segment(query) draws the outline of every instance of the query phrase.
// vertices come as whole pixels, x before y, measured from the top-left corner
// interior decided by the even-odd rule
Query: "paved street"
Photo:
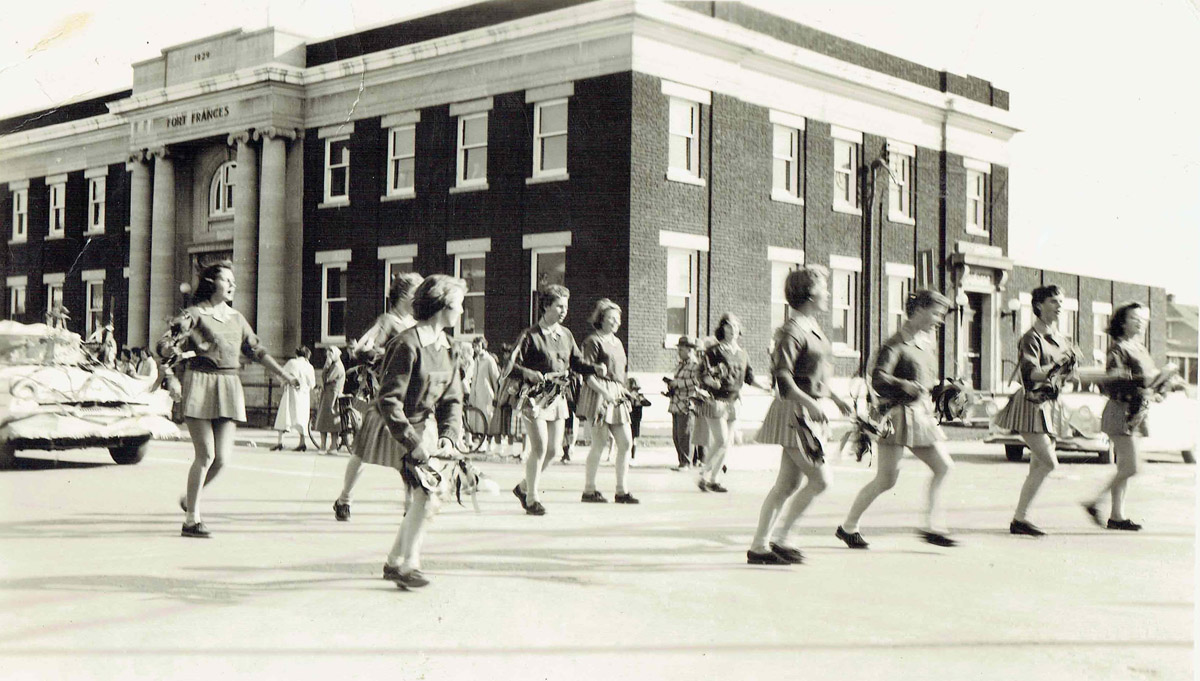
[[[1137,535],[1103,531],[1090,524],[1078,505],[1113,469],[1079,459],[1065,465],[1048,481],[1031,517],[1052,535],[1040,540],[1009,536],[1006,528],[1026,465],[1006,463],[997,448],[952,442],[957,465],[946,496],[960,548],[942,549],[919,543],[912,532],[927,475],[917,461],[906,460],[900,483],[865,519],[870,552],[849,552],[832,535],[852,497],[873,471],[852,462],[837,463],[834,487],[816,503],[794,540],[809,558],[803,567],[749,567],[744,556],[763,495],[773,479],[778,449],[748,445],[730,455],[729,495],[701,494],[690,475],[670,471],[667,447],[641,447],[633,478],[642,506],[580,505],[583,466],[556,466],[549,471],[544,518],[527,517],[507,491],[521,475],[513,464],[482,464],[504,491],[481,499],[482,513],[448,504],[437,518],[426,544],[427,589],[405,593],[378,576],[399,521],[400,479],[393,471],[371,467],[363,477],[349,523],[335,523],[329,505],[338,492],[345,459],[238,447],[236,459],[207,494],[206,521],[216,536],[208,541],[179,538],[182,515],[176,506],[191,453],[188,442],[158,443],[142,465],[118,468],[101,452],[23,453],[19,469],[0,473],[0,678],[573,679],[751,679],[1192,679],[1195,504],[1195,469],[1174,456],[1153,454],[1131,490],[1130,509],[1148,528]],[[612,468],[605,468],[601,488],[611,498]]]

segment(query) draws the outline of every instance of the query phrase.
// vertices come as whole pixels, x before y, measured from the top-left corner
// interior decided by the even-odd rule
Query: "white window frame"
[[[468,290],[464,296],[464,313],[460,317],[455,329],[455,337],[464,340],[472,340],[476,337],[485,335],[481,332],[475,333],[464,333],[463,328],[463,322],[465,318],[465,304],[467,299],[474,298],[480,298],[484,300],[485,314],[484,325],[486,329],[486,285],[488,277],[487,272],[488,264],[487,259],[488,251],[474,251],[455,253],[454,274],[456,278],[462,278],[462,261],[468,259],[484,259],[484,291],[478,291]]]
[[[861,133],[856,133],[849,131],[839,134],[835,129],[834,140],[833,169],[833,208],[835,212],[857,215],[861,215],[861,201],[858,177],[858,169],[861,164],[861,156],[862,148]],[[849,197],[843,196],[838,189],[838,181],[839,177],[845,177],[849,191]],[[849,153],[849,167],[843,167],[840,163],[840,159],[845,155],[844,151]],[[857,134],[857,141],[853,138]]]
[[[686,300],[685,304],[686,334],[693,337],[697,336],[698,323],[699,255],[700,251],[692,249],[668,247],[667,252],[667,258],[664,264],[668,263],[673,253],[687,256],[690,273],[688,291],[672,290],[671,285],[671,277],[667,277],[666,297],[682,297]],[[676,347],[682,334],[668,333],[664,337],[664,343],[666,347]]]
[[[843,256],[830,255],[830,298],[831,332],[835,329],[833,321],[839,313],[846,310],[846,341],[832,341],[832,347],[835,357],[860,357],[858,345],[861,341],[860,335],[861,315],[860,303],[862,280],[862,264],[861,259]],[[837,299],[835,294],[837,278],[848,274],[852,288],[847,293],[848,300],[843,303]]]
[[[103,324],[104,306],[104,276],[85,280],[85,329],[84,338],[88,338]],[[93,290],[99,286],[100,300],[100,305],[98,309],[93,307]],[[100,270],[101,276],[104,271]]]
[[[532,178],[568,178],[569,152],[569,130],[570,110],[568,97],[534,103],[533,157]],[[564,152],[564,166],[560,168],[542,169],[542,140],[555,137],[563,137],[567,146]],[[566,113],[565,128],[560,132],[546,133],[542,131],[542,108],[562,105]]]
[[[537,283],[538,261],[540,256],[551,254],[563,254],[565,262],[566,246],[549,246],[547,247],[539,247],[530,249],[530,297],[531,325],[536,323],[538,315],[536,306],[538,287]]]
[[[351,174],[351,150],[349,146],[351,137],[350,134],[325,137],[323,205],[329,206],[338,205],[348,205],[350,201],[349,191]],[[344,182],[345,194],[332,195],[332,183],[333,173],[342,169],[346,173]],[[344,162],[333,163],[332,152],[332,144],[340,142],[346,142]]]
[[[896,223],[915,225],[915,146],[889,141],[887,146],[889,169],[889,221]]]
[[[314,255],[315,262],[321,266],[320,340],[319,345],[324,347],[345,345],[346,341],[346,335],[330,335],[326,333],[329,327],[329,302],[341,302],[348,304],[348,290],[344,290],[341,297],[330,299],[328,295],[328,286],[329,270],[336,269],[347,271],[351,260],[351,251],[347,249],[333,251],[318,251]],[[345,331],[345,322],[343,318],[343,331]],[[349,283],[347,275],[347,284],[345,288],[348,289]]]
[[[460,115],[457,124],[456,187],[463,188],[481,187],[486,188],[488,184],[488,164],[485,160],[483,176],[479,178],[465,178],[467,153],[474,150],[483,149],[485,154],[488,154],[489,134],[489,111]],[[484,123],[484,142],[468,146],[464,142],[467,122],[482,119]]]
[[[64,288],[65,284],[61,274],[59,278],[45,282],[47,292],[46,313],[53,310],[55,293],[57,290],[59,301],[57,301],[65,306],[65,292]]]
[[[1034,318],[1032,304],[1032,297],[1030,292],[1019,292],[1018,297],[1020,305],[1020,326],[1019,331],[1022,333],[1032,327]]]
[[[990,179],[991,168],[990,164],[969,159],[964,159],[965,177],[966,181],[965,192],[965,232],[977,236],[988,236],[990,229],[989,221],[990,205]]]
[[[886,286],[886,313],[885,326],[888,336],[897,332],[905,316],[905,308],[908,298],[915,290],[916,271],[914,266],[890,262],[885,264]],[[898,298],[892,295],[898,288],[900,292]]]
[[[803,146],[804,129],[778,123],[772,123],[772,173],[771,200],[803,205],[802,178],[803,163],[801,153]],[[789,148],[786,153],[781,154],[776,147],[776,140],[781,134],[790,136]],[[790,188],[779,186],[780,179],[776,164],[782,161],[785,165],[785,175],[782,179]]]
[[[1072,298],[1063,298],[1062,305],[1062,310],[1065,314],[1060,313],[1059,331],[1069,340],[1072,345],[1078,345],[1079,321],[1079,304],[1078,299]],[[1071,322],[1070,327],[1070,334],[1064,326],[1064,322],[1068,320]]]
[[[1112,303],[1093,301],[1092,306],[1093,340],[1092,355],[1095,362],[1102,363],[1106,362],[1109,339],[1107,329],[1112,313]]]
[[[48,185],[49,202],[48,207],[48,226],[47,239],[63,238],[65,233],[66,181],[55,182]]]
[[[24,316],[27,312],[27,289],[28,281],[25,275],[9,277],[6,280],[6,287],[8,290],[8,305],[7,310],[9,319],[14,319],[18,316]],[[17,304],[19,300],[21,310],[17,311]]]
[[[803,251],[797,251],[799,257],[790,257],[769,253],[768,258],[770,270],[768,282],[770,289],[768,297],[771,312],[768,317],[772,330],[786,321],[790,307],[785,296],[786,277],[791,272],[804,266]],[[779,266],[787,269],[780,283],[785,285],[778,285],[776,281],[776,270]],[[783,316],[780,324],[775,324],[774,311],[783,309]]]
[[[25,242],[28,238],[28,188],[12,189],[12,198],[13,216],[11,242]]]
[[[673,95],[669,100],[668,123],[667,180],[699,185],[706,184],[700,175],[700,129],[701,103]],[[671,150],[672,141],[677,138],[682,139],[686,150],[686,157],[689,161],[682,167],[672,165]],[[675,111],[679,108],[688,108],[689,130],[678,129],[675,125]]]
[[[236,191],[236,177],[237,161],[227,161],[217,168],[212,177],[209,192],[209,218],[228,218],[234,216],[234,200]]]
[[[90,234],[104,232],[105,228],[106,202],[106,176],[88,178],[88,212],[86,233]]]
[[[386,198],[411,198],[415,196],[416,144],[416,123],[411,123],[390,127],[387,131],[388,138],[387,159],[387,189]],[[396,163],[411,159],[413,163],[412,178],[412,185],[397,186]],[[396,142],[397,135],[405,133],[411,134],[413,139],[412,152],[408,154],[397,153]]]

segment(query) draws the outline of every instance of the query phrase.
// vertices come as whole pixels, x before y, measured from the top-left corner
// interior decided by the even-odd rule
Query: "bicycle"
[[[460,442],[456,444],[456,449],[464,454],[475,453],[479,451],[487,441],[489,424],[485,413],[477,407],[470,405],[464,404],[462,412],[462,426]]]
[[[333,436],[336,440],[332,450],[344,449],[348,453],[353,453],[353,444],[362,420],[361,411],[355,407],[356,396],[343,394],[335,398],[334,410],[339,420],[341,431]],[[309,439],[315,448],[320,450],[321,444],[315,428],[317,421],[317,416],[315,412],[310,417],[308,431]]]

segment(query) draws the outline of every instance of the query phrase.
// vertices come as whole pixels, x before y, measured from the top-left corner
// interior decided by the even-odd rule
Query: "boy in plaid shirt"
[[[699,385],[700,366],[695,356],[696,341],[688,335],[680,336],[677,346],[679,362],[673,378],[663,377],[668,389],[664,394],[670,397],[669,411],[672,416],[672,433],[679,465],[672,469],[678,471],[685,470],[691,465],[698,465],[703,459],[703,449],[697,446],[694,460],[692,456],[690,443],[694,420],[692,398],[695,394]]]

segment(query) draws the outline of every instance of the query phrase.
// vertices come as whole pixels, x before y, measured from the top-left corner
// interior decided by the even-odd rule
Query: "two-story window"
[[[49,196],[48,219],[48,233],[47,238],[58,238],[63,236],[65,232],[66,179],[63,174],[52,178],[47,178]]]
[[[485,238],[447,241],[446,254],[454,256],[454,276],[463,279],[468,286],[463,303],[463,313],[460,318],[456,336],[471,338],[485,333],[486,312],[487,256],[491,249],[491,238]]]
[[[348,268],[351,257],[351,249],[332,251],[319,251],[314,254],[315,262],[321,266],[321,309],[320,344],[328,346],[346,344],[346,314],[348,294],[347,280]]]
[[[990,213],[989,196],[991,167],[990,163],[964,158],[964,163],[966,183],[966,213],[965,232],[979,236],[987,236],[990,228]]]
[[[529,234],[523,236],[523,248],[530,251],[530,267],[529,304],[531,325],[539,318],[538,299],[539,292],[552,285],[566,285],[566,250],[571,244],[573,234],[569,231],[549,233]]]
[[[215,218],[231,217],[234,213],[234,197],[237,162],[229,161],[220,166],[216,171],[210,183],[209,200],[209,216]]]
[[[85,338],[89,336],[104,325],[104,289],[105,269],[94,269],[92,270],[82,270],[81,277],[85,286]]]
[[[43,276],[43,282],[46,287],[46,312],[54,311],[58,306],[63,306],[64,296],[64,291],[65,273],[48,273]]]
[[[786,279],[790,272],[801,267],[804,262],[804,251],[797,249],[774,247],[768,247],[768,259],[770,266],[769,286],[770,318],[771,329],[775,329],[783,325],[787,318],[789,307],[784,291]]]
[[[461,116],[458,121],[457,148],[457,166],[456,185],[460,187],[487,185],[488,151],[488,111],[474,114]]]
[[[1102,364],[1106,362],[1109,343],[1109,337],[1107,333],[1107,329],[1112,313],[1112,305],[1108,302],[1092,301],[1092,310],[1093,333],[1092,342],[1092,357],[1095,362]]]
[[[415,141],[416,124],[409,124],[388,129],[388,153],[387,196],[402,196],[415,194],[415,158],[416,154]]]
[[[709,251],[709,239],[703,236],[663,230],[659,232],[659,243],[666,251],[665,347],[675,347],[680,337],[685,334],[696,336],[698,331],[700,253]]]
[[[804,145],[805,118],[772,110],[769,114],[769,119],[772,124],[772,183],[771,196],[773,200],[803,205],[803,177],[804,161],[803,157]]]
[[[887,144],[889,176],[889,221],[907,224],[915,224],[915,145],[888,140]]]
[[[1060,331],[1070,344],[1075,344],[1077,340],[1078,318],[1078,311],[1079,307],[1078,300],[1073,298],[1063,298],[1058,326]]]
[[[830,338],[835,354],[846,356],[858,354],[860,315],[859,294],[860,278],[862,267],[861,259],[850,257],[830,255],[830,266],[831,294],[830,301],[831,323]]]
[[[533,178],[541,178],[563,176],[567,175],[568,112],[568,100],[564,98],[537,103],[534,107]]]
[[[325,139],[325,145],[326,151],[325,156],[324,183],[325,191],[324,199],[326,203],[349,202],[350,150],[350,139],[348,135]]]
[[[387,310],[387,299],[390,288],[396,277],[400,275],[414,272],[414,260],[418,252],[418,244],[401,244],[377,247],[377,258],[383,262],[383,310]]]
[[[916,273],[915,267],[911,265],[887,262],[885,266],[885,270],[887,285],[887,334],[894,334],[899,330],[905,317],[905,308],[909,297],[913,290]]]
[[[668,150],[667,179],[690,184],[704,185],[705,181],[701,177],[700,147],[701,127],[701,106],[711,106],[711,92],[669,81],[662,81],[662,93],[668,96]]]
[[[23,275],[11,276],[6,278],[6,287],[8,291],[8,318],[15,320],[22,316],[26,313],[27,286],[27,277]]]
[[[834,188],[833,207],[835,211],[854,214],[861,214],[861,202],[858,172],[861,161],[862,133],[837,126],[830,126],[834,145],[833,170]]]
[[[27,186],[12,190],[12,227],[11,240],[15,242],[22,242],[28,239],[28,196],[27,181],[22,181]]]
[[[96,169],[97,175],[92,175],[93,171],[87,171],[86,177],[88,184],[88,214],[86,231],[90,233],[102,233],[105,229],[106,199],[106,178],[107,168]]]

